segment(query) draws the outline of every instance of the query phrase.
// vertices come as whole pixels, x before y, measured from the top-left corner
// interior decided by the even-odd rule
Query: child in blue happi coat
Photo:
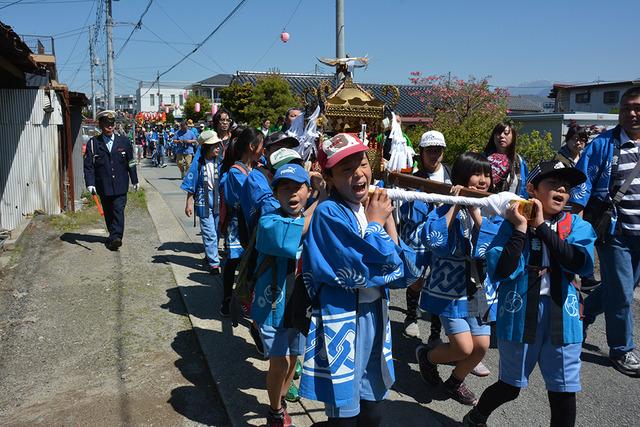
[[[583,276],[592,272],[595,235],[591,225],[578,216],[563,211],[569,197],[569,189],[585,182],[586,177],[580,170],[565,167],[560,161],[540,162],[528,177],[527,190],[536,208],[533,218],[528,222],[514,204],[506,213],[506,219],[487,252],[488,276],[498,284],[497,337],[500,356],[500,380],[484,391],[476,407],[464,417],[464,426],[484,426],[491,413],[501,405],[516,398],[521,388],[527,388],[529,376],[535,367],[539,366],[547,388],[551,412],[551,426],[574,426],[576,417],[576,392],[580,391],[580,359],[583,336],[579,291],[573,283],[575,273]]]
[[[252,128],[240,128],[235,130],[231,142],[226,151],[221,168],[222,177],[220,183],[220,187],[223,194],[226,210],[224,223],[220,227],[225,234],[226,259],[223,269],[223,301],[219,313],[224,317],[230,316],[230,305],[235,277],[235,273],[244,250],[239,239],[238,229],[239,213],[238,209],[243,186],[253,167],[262,154],[263,142],[263,137],[262,133]]]
[[[291,323],[290,319],[285,318],[285,309],[290,304],[302,249],[302,239],[308,228],[310,220],[317,203],[304,210],[311,193],[311,185],[309,175],[299,164],[285,164],[276,171],[272,181],[273,193],[281,206],[276,211],[263,215],[257,223],[256,248],[258,255],[256,266],[256,282],[251,312],[252,319],[258,324],[265,354],[269,361],[269,369],[267,375],[267,388],[270,404],[270,409],[267,419],[267,426],[290,425],[291,421],[286,409],[285,397],[295,373],[297,356],[304,353],[304,337]]]
[[[495,289],[490,281],[486,280],[485,261],[485,251],[496,234],[503,219],[498,216],[487,218],[482,215],[479,208],[443,205],[430,213],[422,233],[422,238],[432,253],[431,273],[421,298],[421,308],[439,316],[449,342],[417,347],[416,353],[422,378],[431,385],[440,385],[442,381],[437,368],[437,364],[454,363],[455,367],[449,378],[444,383],[444,389],[448,396],[463,404],[472,405],[476,404],[476,397],[466,385],[463,380],[483,358],[488,350],[490,339],[490,321],[494,320],[492,310],[496,301]],[[453,165],[452,172],[453,194],[457,195],[463,187],[486,191],[492,188],[491,165],[485,157],[477,153],[468,152],[460,155]]]
[[[214,131],[205,131],[197,138],[200,145],[197,150],[202,154],[191,165],[180,187],[187,192],[185,211],[187,218],[192,215],[195,207],[196,214],[200,219],[200,225],[207,265],[210,273],[215,274],[220,274],[220,262],[218,250],[218,233],[217,233],[219,214],[219,154],[221,141]]]
[[[302,397],[324,402],[329,425],[355,425],[378,426],[381,422],[381,409],[377,402],[383,400],[394,381],[394,375],[388,307],[390,288],[405,287],[416,280],[420,273],[415,266],[415,253],[399,241],[391,213],[393,208],[384,190],[378,189],[369,196],[372,173],[366,153],[367,148],[355,134],[339,134],[320,143],[319,160],[328,184],[331,188],[331,196],[316,207],[303,248],[303,276],[313,307],[309,332],[307,336],[300,391]]]

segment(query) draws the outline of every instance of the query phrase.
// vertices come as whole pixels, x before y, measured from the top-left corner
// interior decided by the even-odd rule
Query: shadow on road
[[[166,242],[162,244],[158,247],[158,251],[162,251],[185,252],[195,254],[202,253],[202,245],[200,244],[183,242],[177,241],[179,242]]]
[[[72,244],[80,246],[88,250],[93,250],[79,242],[92,243],[106,243],[106,237],[102,236],[98,236],[86,234],[74,233],[65,233],[60,236],[60,240]]]
[[[592,353],[588,353],[583,351],[581,354],[580,358],[582,362],[590,363],[606,367],[611,367],[612,365],[608,357],[601,355]]]
[[[179,265],[196,270],[202,270],[202,260],[188,256],[169,254],[163,254],[161,255],[153,255],[152,263],[167,264],[171,263],[174,264]]]

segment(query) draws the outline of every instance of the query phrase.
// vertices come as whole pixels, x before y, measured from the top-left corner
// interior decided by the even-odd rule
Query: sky
[[[355,78],[358,82],[408,84],[411,72],[418,71],[425,75],[450,74],[461,78],[490,76],[490,84],[505,87],[527,84],[544,89],[542,81],[559,82],[581,82],[640,79],[640,62],[637,18],[640,14],[640,0],[616,0],[605,3],[600,0],[475,1],[379,0],[345,0],[345,51],[350,56],[369,56],[368,68],[355,71]],[[335,57],[335,0],[248,0],[197,52],[162,77],[160,81],[197,82],[219,73],[233,73],[237,71],[334,72],[330,68],[317,62],[316,57]],[[206,37],[239,4],[241,0],[153,0],[139,30],[134,31],[128,44],[120,50],[150,0],[113,0],[116,85],[117,94],[134,94],[139,80],[151,81],[176,63]],[[0,20],[18,33],[54,36],[59,79],[75,91],[90,92],[88,25],[96,24],[98,4],[105,1],[89,0],[23,0],[12,6],[14,0],[0,0]],[[106,52],[103,18],[96,50],[101,63],[105,64]],[[278,39],[283,29],[291,35],[286,44]]]

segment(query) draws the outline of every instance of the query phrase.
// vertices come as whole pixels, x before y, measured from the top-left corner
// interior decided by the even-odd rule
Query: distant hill
[[[551,90],[553,86],[553,82],[546,80],[538,80],[522,83],[514,87],[512,86],[508,87],[509,94],[513,96],[526,95],[533,95],[540,96],[546,98]]]

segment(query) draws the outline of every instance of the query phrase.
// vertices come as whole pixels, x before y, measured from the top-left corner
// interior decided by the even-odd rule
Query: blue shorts
[[[304,353],[305,341],[303,335],[297,329],[291,328],[276,328],[266,325],[260,325],[260,334],[262,341],[266,358],[274,357],[297,356]]]
[[[487,323],[483,323],[481,318],[477,317],[452,318],[441,315],[439,315],[441,322],[446,335],[453,335],[465,332],[470,332],[472,336],[488,336],[491,334],[490,325]]]
[[[383,305],[387,302],[381,298],[369,303],[362,303],[358,305],[356,330],[355,373],[353,399],[345,405],[339,407],[329,404],[325,404],[325,412],[328,417],[337,418],[345,418],[357,416],[360,411],[360,400],[373,401],[380,401],[387,397],[388,391],[384,383],[382,371],[382,365],[387,363],[382,359],[382,349],[384,340],[383,311]]]
[[[557,345],[551,343],[551,338],[548,306],[551,302],[549,296],[541,296],[540,300],[536,336],[535,342],[531,344],[520,343],[498,339],[498,347],[500,356],[499,369],[499,379],[515,387],[524,388],[528,387],[528,377],[538,363],[548,391],[557,392],[577,392],[581,390],[580,379],[581,362],[580,358],[582,347],[581,343]]]

